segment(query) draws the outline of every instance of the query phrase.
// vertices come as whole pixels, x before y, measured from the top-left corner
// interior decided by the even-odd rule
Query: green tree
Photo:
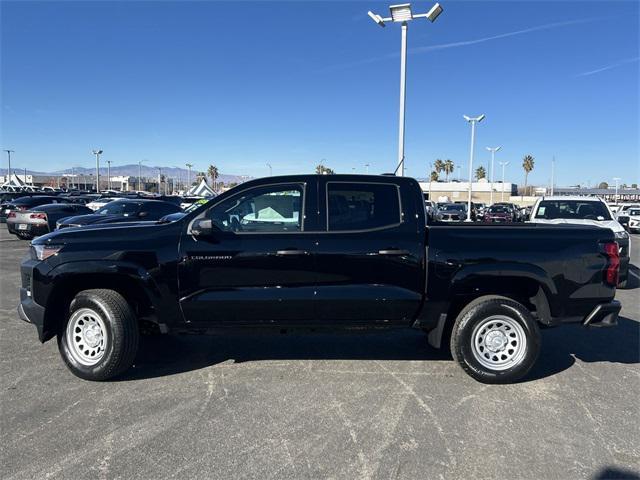
[[[434,171],[432,171],[430,175],[430,181],[438,181],[439,176],[438,172]]]
[[[609,187],[608,183],[606,182],[600,182],[600,184],[598,186],[599,189],[608,189]]]
[[[441,159],[437,159],[434,163],[434,169],[438,174],[444,170],[444,166],[445,164]]]
[[[448,179],[449,175],[453,172],[455,167],[453,161],[449,159],[448,159],[444,162],[443,167],[443,169],[445,173],[446,177],[446,181],[448,181]]]
[[[207,171],[208,175],[212,180],[212,184],[214,192],[216,190],[216,186],[217,178],[219,177],[219,173],[218,168],[214,165],[210,165]]]
[[[638,188],[638,185],[636,183],[632,183],[631,186],[631,188],[636,189]]]
[[[327,167],[322,164],[320,164],[316,166],[315,170],[316,174],[323,175],[334,174],[333,170]]]
[[[486,171],[484,167],[482,165],[475,170],[475,177],[478,181],[479,180],[483,178],[486,178]]]
[[[534,168],[534,166],[535,160],[533,156],[529,154],[528,154],[523,157],[523,161],[522,166],[525,172],[525,177],[524,194],[527,195],[527,191],[528,175]]]

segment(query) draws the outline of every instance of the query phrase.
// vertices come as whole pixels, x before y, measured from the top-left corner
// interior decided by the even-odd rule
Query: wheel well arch
[[[462,309],[470,302],[480,297],[491,295],[498,295],[512,299],[522,304],[533,313],[537,315],[542,323],[547,323],[551,322],[548,298],[549,293],[544,285],[536,279],[525,276],[493,276],[491,277],[481,277],[465,282],[452,290],[452,299],[447,312],[448,318],[454,320]]]
[[[551,316],[548,298],[549,293],[541,282],[529,277],[506,276],[502,277],[493,277],[490,282],[485,278],[478,277],[475,281],[465,282],[464,288],[457,288],[452,291],[452,299],[440,322],[429,336],[429,343],[437,349],[442,345],[447,345],[456,319],[461,311],[471,302],[483,297],[498,296],[509,298],[522,304],[531,312],[539,323],[549,326],[554,325],[554,321]]]
[[[75,274],[66,278],[58,279],[49,295],[45,308],[44,329],[47,339],[51,338],[57,334],[61,325],[69,312],[69,307],[74,297],[81,291],[91,289],[106,289],[113,290],[121,294],[133,310],[138,318],[149,315],[153,312],[153,304],[138,280],[128,275],[115,273],[110,274],[100,273],[87,273],[85,274]]]

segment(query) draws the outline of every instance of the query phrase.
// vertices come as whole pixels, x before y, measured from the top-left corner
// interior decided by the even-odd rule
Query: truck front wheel
[[[138,323],[133,311],[122,295],[112,290],[104,289],[84,290],[77,294],[71,303],[68,318],[58,334],[58,346],[63,360],[72,373],[83,379],[96,381],[107,380],[123,372],[132,365],[137,351],[139,338]]]
[[[451,351],[454,358],[467,374],[480,382],[496,384],[514,382],[525,376],[537,360],[540,349],[540,332],[537,324],[528,309],[521,304],[509,298],[496,296],[486,296],[474,300],[461,311],[454,324],[451,339]]]

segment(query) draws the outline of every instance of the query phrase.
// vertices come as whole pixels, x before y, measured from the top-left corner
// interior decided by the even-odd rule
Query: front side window
[[[206,218],[211,219],[213,226],[223,231],[277,233],[302,231],[302,222],[303,188],[299,185],[273,185],[262,187],[258,187],[236,195],[210,208],[205,214]]]
[[[328,231],[366,230],[382,228],[401,224],[401,213],[399,193],[397,186],[390,184],[328,182],[327,187],[327,204]]]

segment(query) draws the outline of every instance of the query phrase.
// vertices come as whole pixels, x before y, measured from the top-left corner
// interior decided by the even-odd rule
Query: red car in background
[[[484,223],[512,223],[514,220],[514,214],[512,209],[507,205],[493,205],[487,209],[484,214]]]

